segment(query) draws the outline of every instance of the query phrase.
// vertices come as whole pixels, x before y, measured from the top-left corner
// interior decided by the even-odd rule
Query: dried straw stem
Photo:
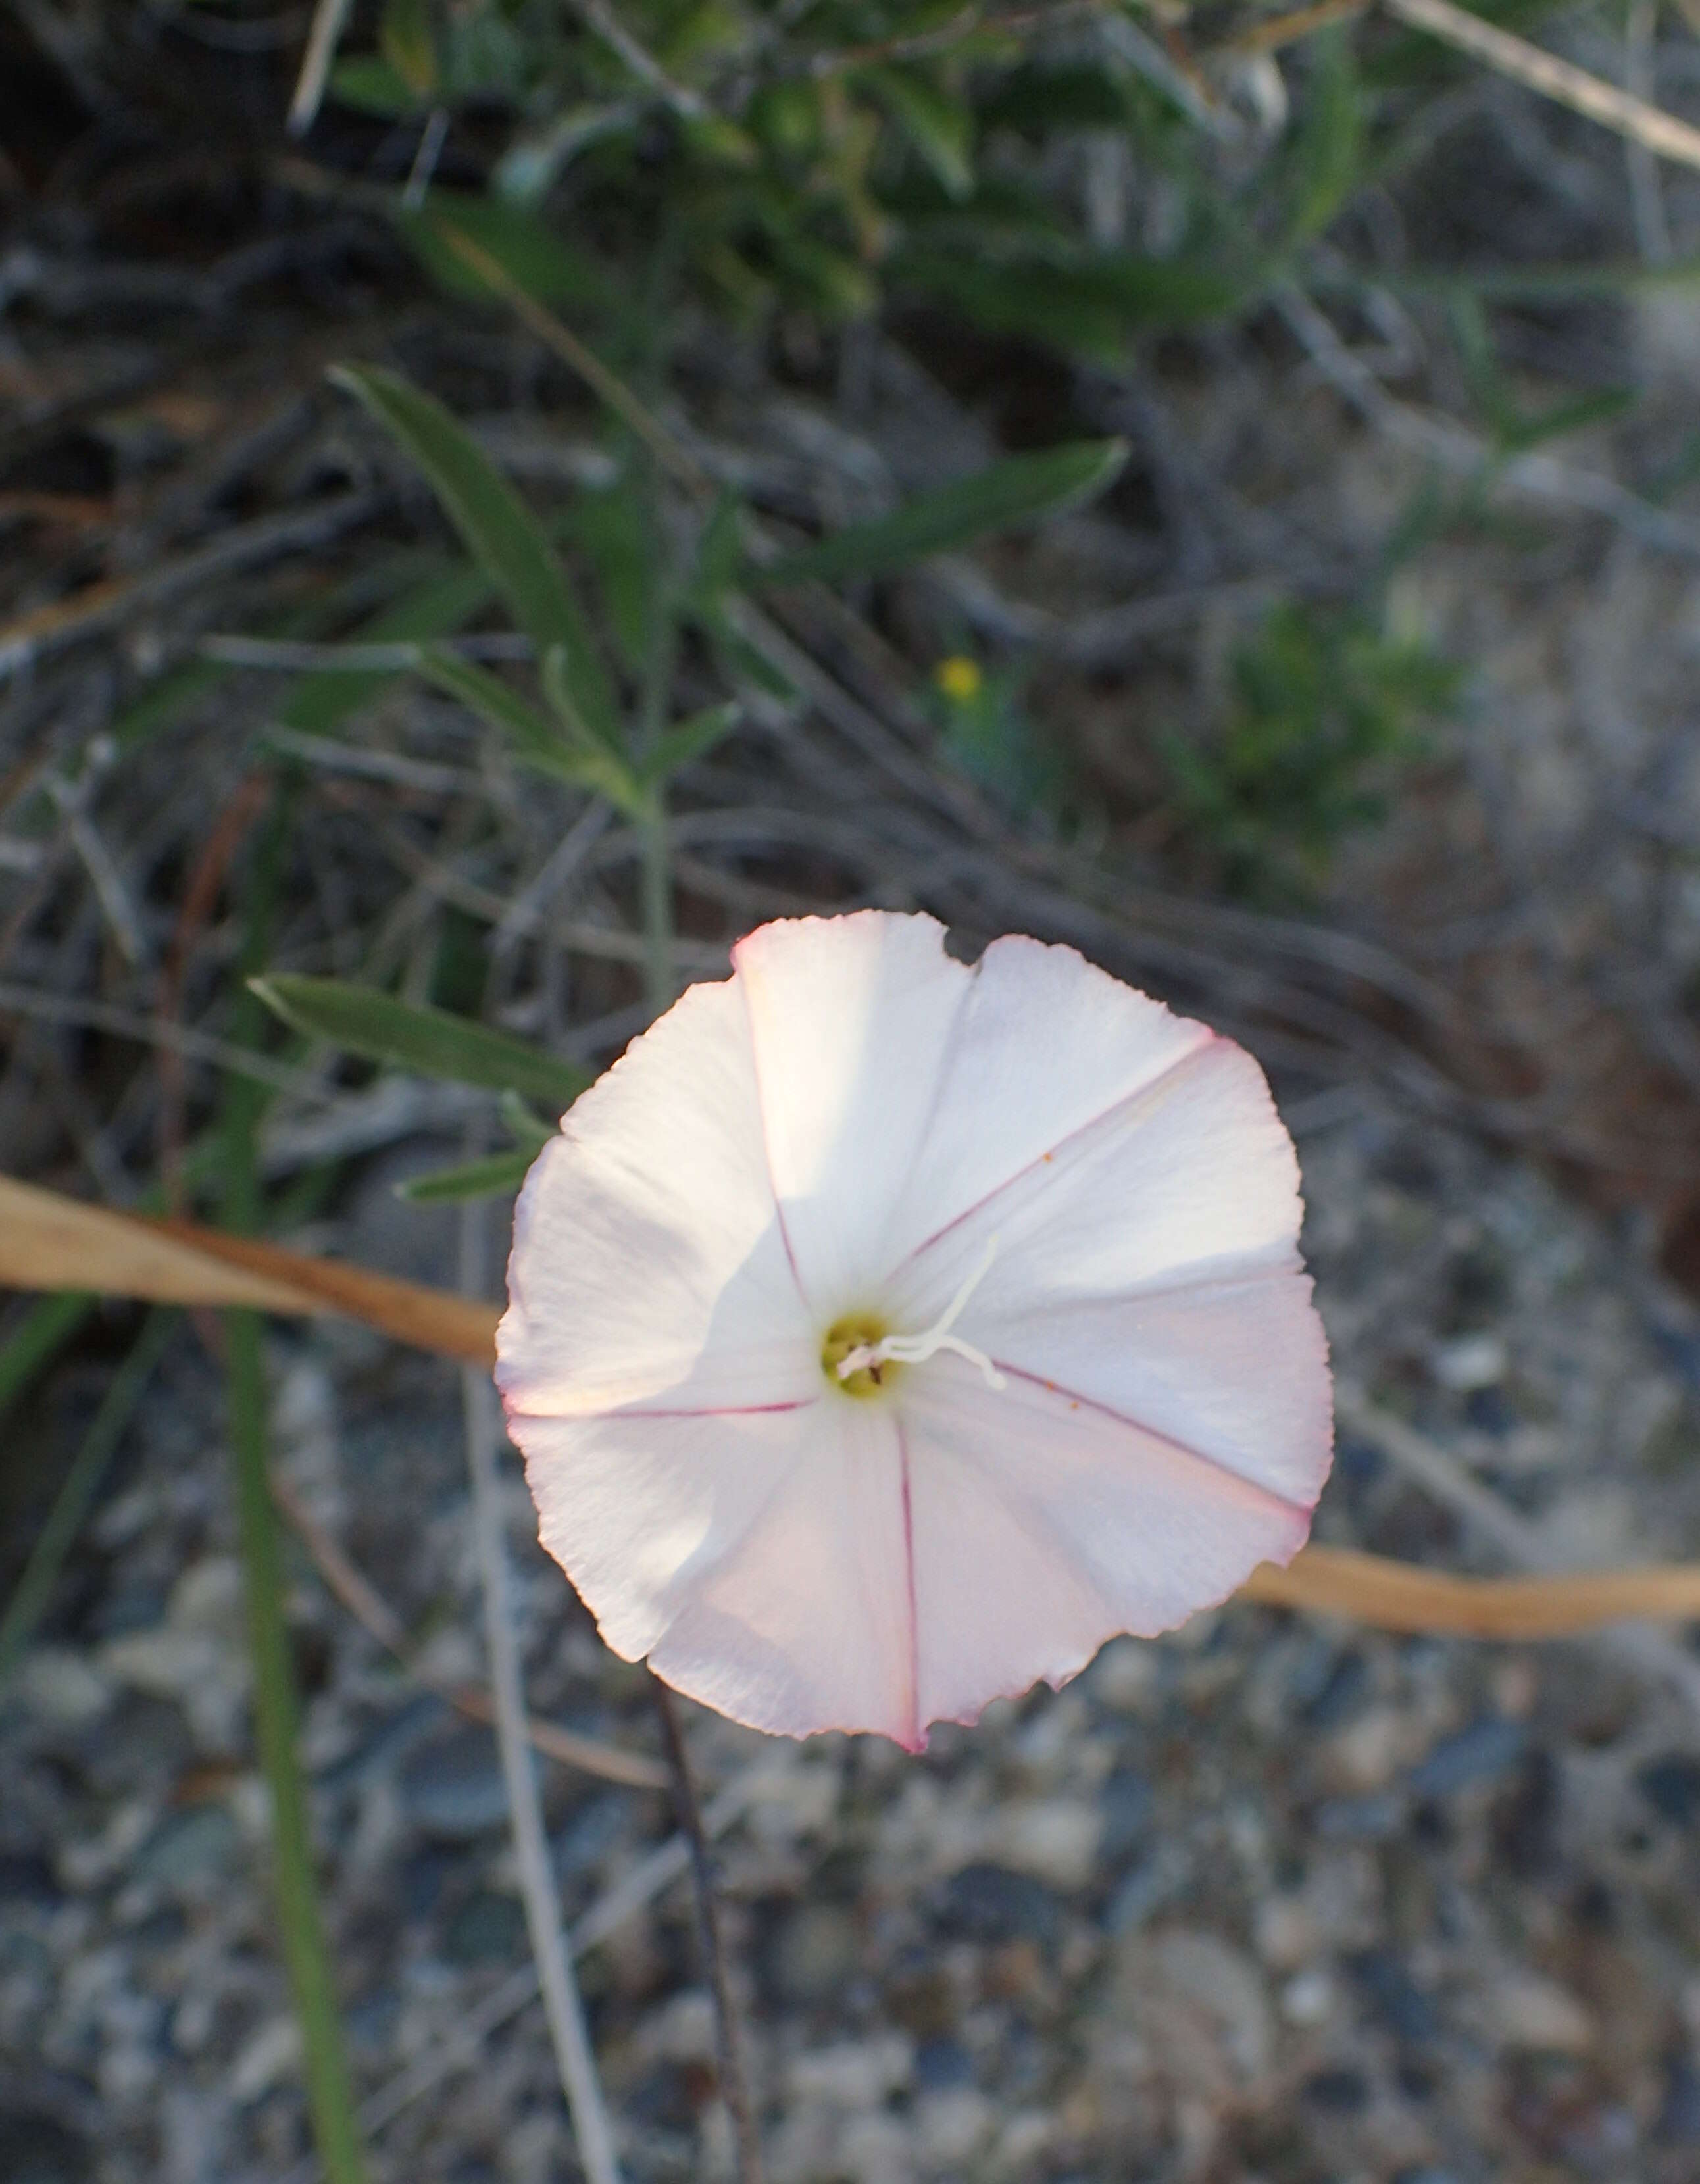
[[[358,1320],[410,1345],[488,1371],[492,1363],[498,1307],[186,1223],[153,1221],[107,1211],[0,1177],[0,1287],[86,1291],[176,1303],[242,1305],[293,1316],[332,1313]],[[1267,1564],[1254,1573],[1239,1596],[1264,1603],[1347,1617],[1378,1628],[1502,1640],[1563,1638],[1627,1620],[1700,1620],[1700,1563],[1511,1578],[1464,1577],[1346,1549],[1312,1546],[1284,1570]]]
[[[1449,0],[1383,0],[1387,11],[1399,20],[1465,52],[1529,88],[1615,131],[1652,152],[1692,167],[1700,168],[1700,131],[1651,103],[1485,21]]]

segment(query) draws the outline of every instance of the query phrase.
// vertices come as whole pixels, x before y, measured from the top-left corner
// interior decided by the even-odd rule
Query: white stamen
[[[915,1336],[885,1336],[877,1345],[859,1345],[837,1363],[836,1373],[840,1380],[847,1380],[855,1371],[875,1368],[886,1362],[922,1363],[942,1349],[947,1349],[976,1364],[990,1388],[1001,1390],[1007,1384],[986,1354],[949,1331],[991,1266],[996,1253],[998,1237],[991,1236],[982,1255],[938,1321],[931,1328]]]

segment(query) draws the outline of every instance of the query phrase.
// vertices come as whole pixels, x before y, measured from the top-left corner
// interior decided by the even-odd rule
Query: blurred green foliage
[[[1326,229],[1363,177],[1368,108],[1347,37],[1318,38],[1298,68],[1305,89],[1294,126],[1272,129],[1168,57],[1145,11],[1120,5],[1054,9],[1058,25],[1092,32],[1091,47],[1049,38],[1044,49],[956,4],[898,5],[896,0],[632,1],[617,9],[499,0],[449,8],[423,0],[387,0],[374,51],[343,59],[332,79],[334,97],[400,122],[475,109],[504,115],[506,136],[479,219],[482,243],[547,300],[610,298],[591,259],[553,238],[540,210],[571,207],[571,232],[628,260],[665,235],[700,299],[742,321],[799,309],[831,322],[867,315],[892,298],[941,304],[982,329],[1112,359],[1139,329],[1200,325],[1255,301],[1290,274],[1295,254]],[[417,206],[399,216],[440,277],[464,288],[465,274],[443,264]],[[1115,203],[1101,181],[1118,144],[1137,154]]]
[[[458,295],[495,295],[454,242],[457,229],[522,293],[589,326],[603,352],[639,377],[657,373],[688,306],[752,328],[802,321],[822,329],[878,313],[901,330],[918,309],[955,330],[961,350],[1012,339],[1121,373],[1146,336],[1217,327],[1299,291],[1352,310],[1376,298],[1428,301],[1428,337],[1450,356],[1482,457],[1477,499],[1520,455],[1626,415],[1636,398],[1620,387],[1541,385],[1501,359],[1502,315],[1595,286],[1690,277],[1683,267],[1457,267],[1354,263],[1352,212],[1427,157],[1429,114],[1471,64],[1426,36],[1384,23],[1335,24],[1261,59],[1229,56],[1233,39],[1275,9],[1223,5],[1171,16],[1127,0],[1056,0],[1046,8],[982,8],[944,0],[385,0],[372,50],[338,64],[334,94],[423,132],[428,116],[480,116],[488,184],[482,192],[415,186],[394,214],[432,276]],[[1387,634],[1375,613],[1285,603],[1235,655],[1223,714],[1200,738],[1162,738],[1160,750],[1184,834],[1222,883],[1249,895],[1296,900],[1314,892],[1340,836],[1375,819],[1398,769],[1457,694],[1458,672],[1426,645]],[[973,694],[929,694],[943,749],[1006,812],[1060,820],[1073,793],[1058,747],[1022,705],[1029,661],[988,662]],[[840,577],[913,513],[839,534],[763,571],[739,551],[740,510],[729,505],[705,531],[679,611],[709,641],[728,681],[776,682],[725,615],[727,603],[783,577]],[[572,543],[601,577],[600,616],[624,672],[634,676],[649,637],[641,582],[621,593],[617,569],[646,566],[638,504],[623,490],[580,497]],[[1480,0],[1476,12],[1524,33],[1537,30],[1547,0]],[[488,710],[499,694],[438,658],[437,680]],[[1658,492],[1680,490],[1689,471],[1679,460]]]
[[[1234,892],[1264,900],[1303,901],[1324,878],[1342,837],[1384,816],[1391,770],[1425,749],[1424,727],[1456,702],[1462,686],[1462,671],[1422,637],[1395,632],[1357,606],[1324,607],[1290,601],[1277,604],[1232,657],[1230,694],[1218,733],[1206,742],[1167,733],[1162,745],[1177,805],[1189,831],[1214,861],[1222,883]]]

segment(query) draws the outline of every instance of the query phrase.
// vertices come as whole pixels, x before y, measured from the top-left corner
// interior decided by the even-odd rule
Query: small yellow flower
[[[935,682],[943,693],[953,701],[964,704],[970,702],[979,694],[983,682],[982,672],[977,662],[970,657],[958,655],[948,657],[939,662],[934,671]]]

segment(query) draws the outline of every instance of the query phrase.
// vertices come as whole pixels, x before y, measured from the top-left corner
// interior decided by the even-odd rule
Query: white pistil
[[[998,1240],[995,1235],[989,1239],[983,1254],[938,1321],[919,1334],[886,1336],[876,1344],[857,1346],[839,1362],[834,1370],[840,1380],[847,1380],[857,1370],[876,1368],[887,1362],[919,1364],[945,1348],[976,1364],[990,1388],[1001,1390],[1007,1384],[986,1354],[950,1331],[995,1260]]]

